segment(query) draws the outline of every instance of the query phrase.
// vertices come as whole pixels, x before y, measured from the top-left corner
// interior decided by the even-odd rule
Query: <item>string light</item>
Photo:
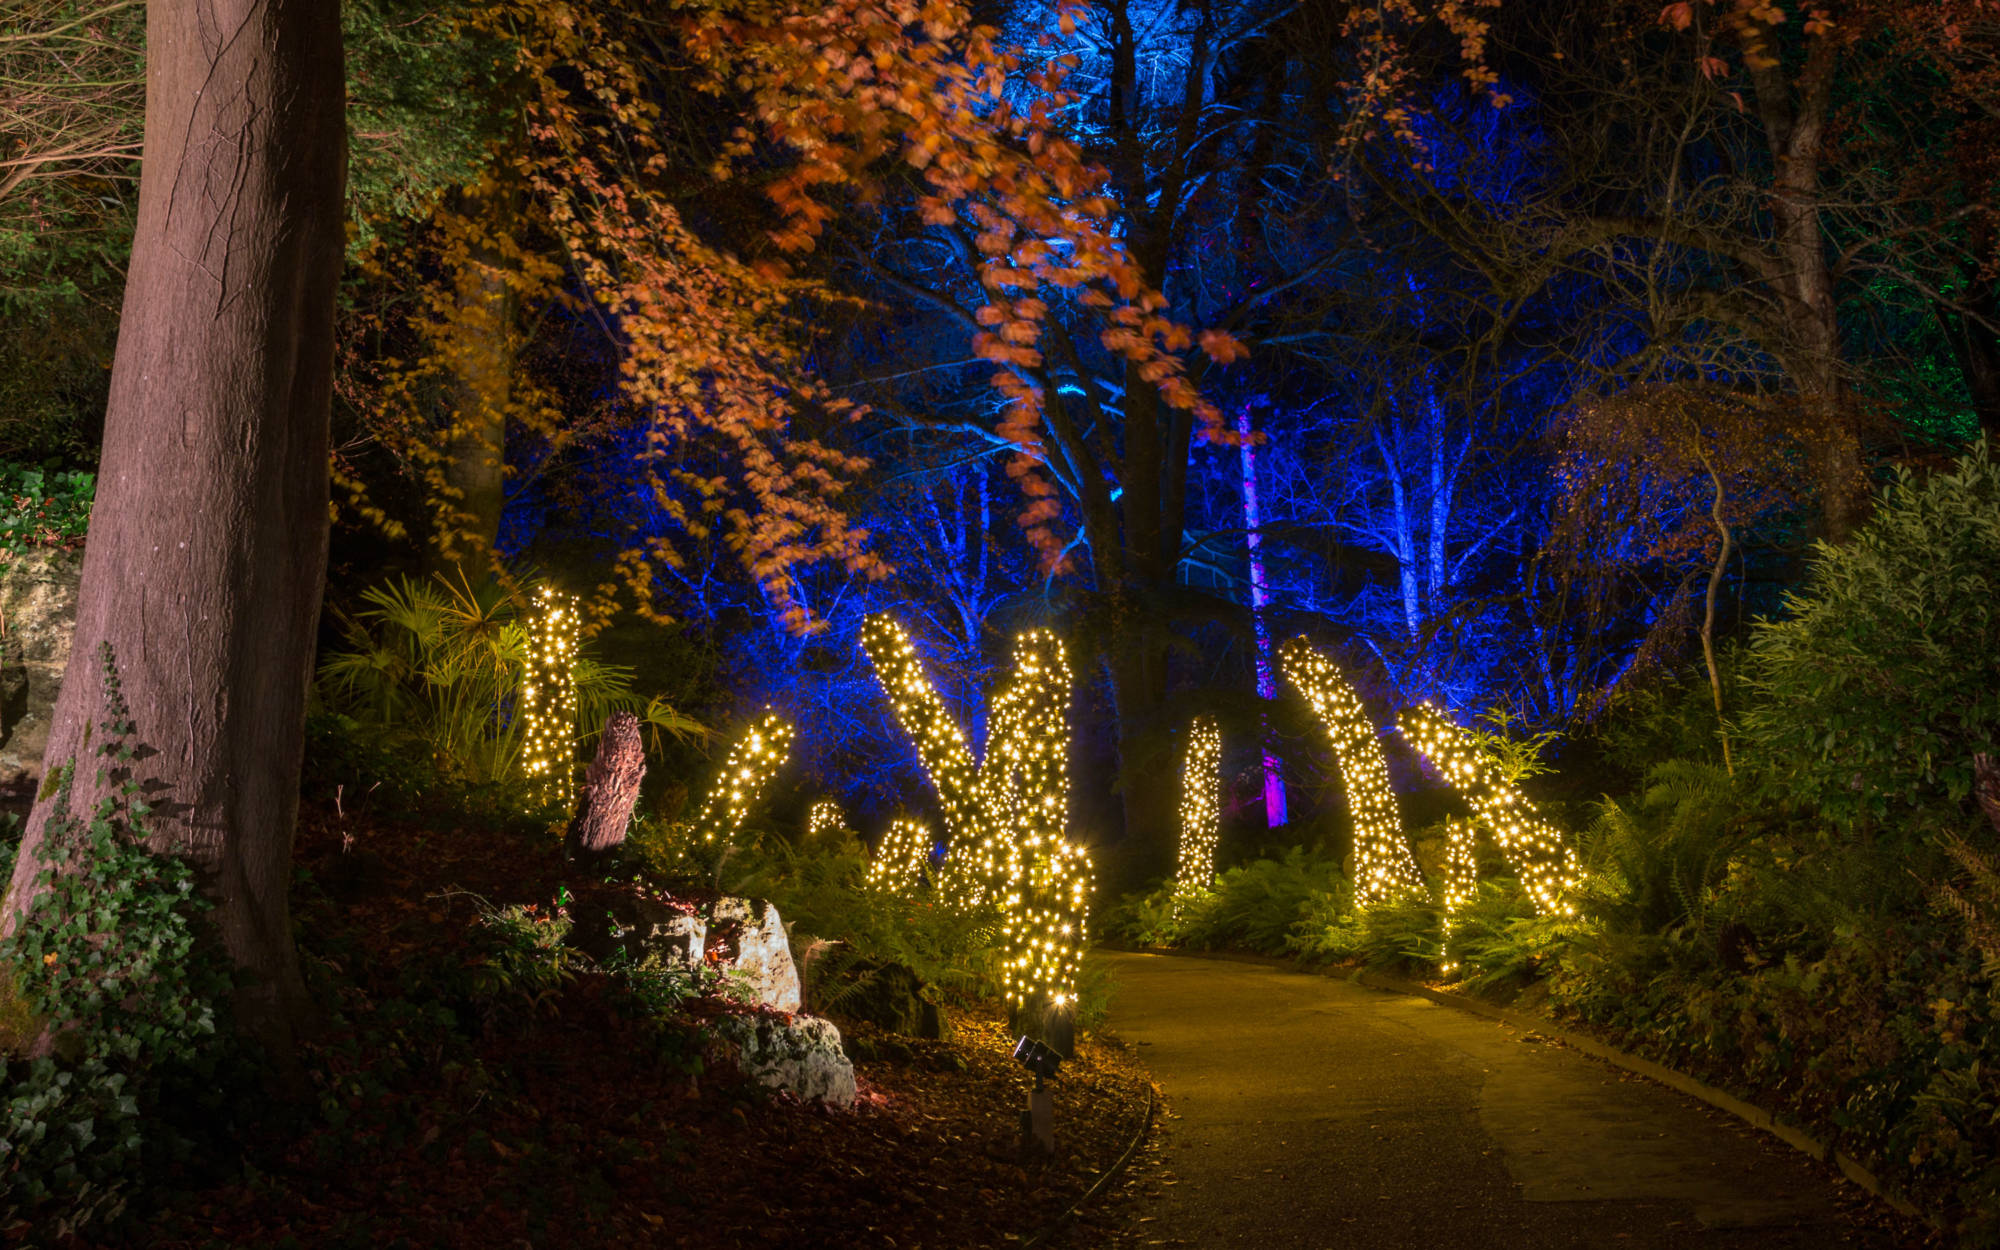
[[[964,737],[923,672],[917,651],[900,625],[885,614],[866,619],[860,639],[898,721],[917,752],[920,765],[937,795],[949,849],[941,883],[947,901],[970,907],[978,883],[960,871],[965,857],[960,848],[974,846],[980,839],[978,769]]]
[[[892,820],[871,860],[866,877],[867,889],[895,894],[912,894],[922,883],[931,852],[932,836],[928,827],[913,819],[901,817]]]
[[[575,668],[581,619],[577,598],[544,584],[538,588],[528,626],[529,644],[528,666],[521,702],[523,734],[522,769],[542,805],[569,807],[573,800],[576,707]]]
[[[1219,728],[1213,719],[1204,715],[1191,722],[1182,777],[1181,834],[1175,907],[1178,913],[1188,899],[1212,888],[1216,850],[1219,841],[1221,736]]]
[[[1293,638],[1280,648],[1281,664],[1287,678],[1315,709],[1330,735],[1354,826],[1354,894],[1357,910],[1405,896],[1421,896],[1426,892],[1420,873],[1404,837],[1379,737],[1351,686],[1332,662],[1312,648],[1303,638]]]
[[[945,901],[963,909],[994,908],[1000,913],[1002,987],[1017,1006],[1039,999],[1059,1008],[1074,1003],[1077,971],[1087,939],[1086,910],[1094,879],[1087,851],[1067,840],[1069,715],[1072,677],[1060,640],[1047,630],[1030,630],[1015,640],[1013,674],[991,700],[985,760],[975,761],[965,738],[923,672],[919,656],[902,627],[884,614],[867,620],[861,643],[938,799],[949,845],[940,881]]]
[[[734,744],[693,825],[697,841],[705,845],[731,841],[761,797],[771,779],[789,758],[794,732],[793,727],[775,712],[767,712]]]
[[[829,839],[837,837],[846,827],[846,817],[838,803],[831,799],[822,798],[811,805],[808,811],[805,833],[807,842],[817,842],[824,838]]]
[[[1575,854],[1560,832],[1537,812],[1532,803],[1479,748],[1476,739],[1428,703],[1406,709],[1399,720],[1408,739],[1472,805],[1476,820],[1490,832],[1539,912],[1574,915],[1574,908],[1562,901],[1566,891],[1577,883],[1580,870]]]
[[[1472,903],[1478,892],[1478,877],[1476,855],[1476,827],[1472,822],[1454,818],[1447,822],[1443,932],[1448,939],[1457,915]]]

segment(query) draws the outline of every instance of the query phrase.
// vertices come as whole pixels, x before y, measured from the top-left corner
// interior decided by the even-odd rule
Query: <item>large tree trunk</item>
[[[1128,885],[1171,873],[1177,849],[1178,819],[1178,759],[1168,713],[1168,634],[1153,605],[1137,605],[1127,600],[1116,604],[1114,630],[1106,657],[1116,719],[1120,793],[1123,819],[1122,876]]]
[[[335,286],[343,263],[344,85],[338,0],[150,0],[146,133],[138,220],[111,385],[97,498],[84,562],[72,661],[53,716],[47,761],[78,761],[76,805],[86,812],[97,796],[85,735],[103,708],[96,658],[101,641],[112,644],[144,751],[133,768],[155,787],[154,844],[190,857],[202,876],[227,951],[246,974],[237,1004],[240,1022],[281,1053],[306,1002],[290,930],[287,899],[303,739],[303,715],[327,552],[329,427]],[[11,931],[28,903],[49,803],[34,807],[0,924]]]
[[[448,497],[445,519],[432,552],[433,568],[445,573],[457,568],[471,586],[489,577],[504,504],[505,423],[511,396],[516,349],[513,327],[515,301],[508,283],[505,258],[489,238],[470,240],[455,276],[454,303],[442,346],[451,378],[445,397],[449,408],[442,474]],[[493,196],[490,202],[468,207],[479,233],[495,228],[494,216],[506,210],[506,198]]]
[[[1747,26],[1745,57],[1773,164],[1773,185],[1769,203],[1781,288],[1781,307],[1789,338],[1784,354],[1802,405],[1820,436],[1811,451],[1809,468],[1819,489],[1823,536],[1835,543],[1844,541],[1859,523],[1866,502],[1866,481],[1842,375],[1835,291],[1827,238],[1819,216],[1820,183],[1840,43],[1827,32],[1809,35],[1805,59],[1794,78],[1788,78],[1780,59],[1768,52],[1776,40],[1771,28],[1753,17]]]
[[[1991,444],[2000,445],[2000,336],[1991,327],[2000,323],[2000,292],[1988,286],[1962,312],[1942,305],[1936,306],[1936,314],[1950,344],[1981,428]]]

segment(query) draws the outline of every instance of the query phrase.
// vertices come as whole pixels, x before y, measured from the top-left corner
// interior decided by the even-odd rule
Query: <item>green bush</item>
[[[40,465],[0,462],[0,567],[4,567],[27,548],[68,548],[80,545],[86,533],[94,495],[95,475],[85,471],[60,471],[54,464]]]
[[[0,967],[12,981],[9,1009],[16,1046],[46,1036],[53,1053],[0,1064],[0,1228],[30,1213],[47,1213],[52,1227],[72,1228],[118,1211],[148,1135],[156,1096],[164,1085],[212,1062],[216,1003],[228,990],[228,976],[198,934],[198,917],[204,910],[190,865],[145,848],[147,808],[136,781],[126,780],[104,799],[87,822],[69,810],[73,766],[60,767],[43,841],[37,894],[17,932],[0,945]],[[102,651],[107,712],[99,753],[104,769],[128,771],[138,751],[107,643]]]
[[[1575,899],[1586,914],[1618,933],[1660,933],[1682,925],[1710,931],[1716,887],[1727,873],[1730,853],[1740,837],[1731,833],[1742,803],[1734,779],[1720,766],[1689,760],[1669,760],[1653,767],[1640,794],[1623,802],[1607,798],[1578,841],[1579,859],[1585,875]]]
[[[1880,499],[1875,514],[1848,544],[1818,547],[1804,590],[1787,598],[1788,617],[1757,625],[1744,676],[1756,699],[1741,719],[1746,751],[1786,795],[1802,797],[1843,827],[1879,826],[1893,818],[1952,824],[1969,812],[1972,754],[2000,745],[2000,467],[1982,441],[1951,470],[1921,480],[1903,471]]]
[[[1190,908],[1183,922],[1181,938],[1184,945],[1205,949],[1238,948],[1266,954],[1288,953],[1294,928],[1314,908],[1326,908],[1329,900],[1351,898],[1351,890],[1338,861],[1318,851],[1294,846],[1280,859],[1261,858],[1226,870],[1218,876],[1212,893]]]

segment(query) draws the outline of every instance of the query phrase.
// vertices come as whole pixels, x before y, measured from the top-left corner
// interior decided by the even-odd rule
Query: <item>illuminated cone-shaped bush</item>
[[[866,879],[867,888],[880,892],[906,895],[914,892],[920,885],[931,855],[932,841],[930,830],[919,821],[899,817],[892,821],[872,856]]]
[[[1177,879],[1178,901],[1213,888],[1215,856],[1219,840],[1221,738],[1219,728],[1211,717],[1197,717],[1190,726],[1182,778],[1181,833]]]
[[[573,798],[576,700],[575,667],[581,618],[576,598],[545,585],[538,589],[528,623],[529,643],[528,667],[521,698],[522,736],[522,770],[540,803],[568,808]]]
[[[1540,816],[1526,797],[1479,748],[1476,740],[1433,706],[1424,703],[1404,710],[1399,723],[1412,744],[1436,767],[1446,782],[1467,797],[1478,823],[1488,829],[1527,893],[1542,913],[1569,913],[1573,910],[1562,901],[1565,891],[1576,882],[1579,872],[1575,853],[1559,831]]]
[[[1280,647],[1281,663],[1286,677],[1316,711],[1330,735],[1354,827],[1354,892],[1356,907],[1363,908],[1398,897],[1421,896],[1426,888],[1404,837],[1379,738],[1358,697],[1334,664],[1301,638],[1294,638]]]
[[[1001,916],[1003,984],[1009,998],[1019,1005],[1035,999],[1062,1007],[1074,1001],[1076,971],[1085,941],[1085,913],[1093,880],[1088,854],[1067,840],[1070,672],[1060,641],[1049,631],[1032,629],[1016,640],[1014,672],[991,701],[985,761],[975,763],[964,737],[924,675],[917,653],[900,625],[884,615],[866,621],[862,643],[939,799],[949,845],[942,881],[945,897],[961,907],[995,907]]]
[[[732,840],[778,770],[788,761],[794,733],[792,726],[776,713],[766,713],[733,746],[693,826],[695,839],[704,846]]]
[[[809,843],[822,843],[836,840],[846,827],[846,817],[839,804],[832,800],[823,798],[814,802],[809,808],[804,833],[805,841]]]

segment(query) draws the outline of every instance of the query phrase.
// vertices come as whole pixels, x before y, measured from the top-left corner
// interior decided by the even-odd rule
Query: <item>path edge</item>
[[[1780,1120],[1769,1111],[1662,1064],[1634,1055],[1594,1038],[1565,1029],[1547,1017],[1525,1013],[1473,998],[1358,968],[1350,978],[1357,985],[1377,991],[1424,998],[1438,1004],[1505,1023],[1517,1029],[1555,1037],[1568,1046],[1705,1103],[1775,1137],[1818,1162],[1834,1165],[1847,1179],[1903,1215],[1922,1220],[1930,1227],[1941,1228],[1937,1221],[1880,1180],[1869,1168],[1852,1156]]]
[[[1060,1212],[1036,1230],[1013,1244],[1016,1250],[1029,1250],[1042,1244],[1077,1214],[1079,1209],[1099,1193],[1124,1170],[1143,1142],[1150,1135],[1158,1103],[1153,1081],[1149,1079],[1146,1086],[1147,1098],[1146,1112],[1140,1128],[1118,1157],[1087,1189]]]

